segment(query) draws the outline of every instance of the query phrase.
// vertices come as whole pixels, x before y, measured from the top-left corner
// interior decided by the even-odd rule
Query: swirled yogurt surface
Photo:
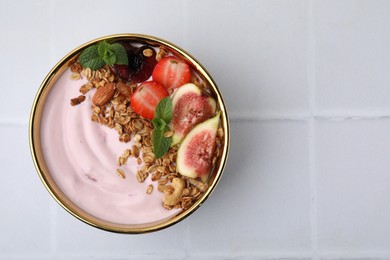
[[[144,183],[139,183],[135,177],[136,172],[141,166],[133,159],[129,159],[126,165],[118,167],[116,163],[118,158],[124,150],[131,147],[133,143],[119,143],[117,131],[91,121],[91,99],[93,92],[87,93],[85,102],[77,106],[70,106],[70,99],[79,96],[79,87],[87,81],[82,79],[75,81],[70,79],[71,70],[67,69],[55,84],[47,97],[43,112],[41,124],[41,143],[46,164],[56,183],[67,197],[82,209],[99,218],[111,222],[123,224],[141,224],[160,220],[179,213],[179,209],[166,210],[162,205],[163,194],[157,191],[156,183],[152,182],[149,177]],[[146,194],[146,189],[149,184],[155,185],[155,191],[150,194]],[[115,171],[119,168],[127,174],[125,179],[118,176]]]

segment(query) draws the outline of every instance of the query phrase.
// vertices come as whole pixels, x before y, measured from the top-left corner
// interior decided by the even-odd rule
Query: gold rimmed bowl
[[[230,133],[227,112],[221,93],[211,76],[199,62],[184,50],[165,40],[153,36],[137,34],[116,34],[102,37],[83,44],[72,51],[57,63],[44,79],[36,95],[30,115],[29,134],[30,147],[33,160],[40,179],[53,198],[67,211],[75,217],[84,222],[97,228],[113,232],[135,234],[156,231],[170,226],[182,220],[191,214],[202,205],[214,190],[222,176],[228,156]],[[60,125],[69,122],[69,115],[62,112],[72,109],[66,96],[69,86],[76,83],[69,78],[70,67],[83,50],[101,41],[113,42],[128,41],[140,44],[145,44],[157,48],[162,46],[176,56],[184,60],[206,85],[212,97],[216,100],[217,108],[221,113],[221,125],[224,133],[221,144],[219,157],[210,174],[208,181],[208,188],[196,202],[184,210],[169,210],[160,216],[150,212],[152,207],[146,207],[130,213],[129,219],[119,220],[102,216],[94,213],[93,207],[88,207],[88,202],[97,203],[99,196],[87,188],[77,187],[73,192],[80,191],[80,196],[88,197],[84,205],[80,202],[77,194],[66,189],[62,182],[81,185],[67,174],[77,168],[83,168],[80,164],[85,156],[89,156],[87,151],[81,156],[69,152],[68,141],[77,138],[77,131],[71,133]],[[95,124],[93,127],[102,127],[95,123],[91,122],[91,118],[80,113],[80,120],[84,120],[88,126]],[[115,203],[105,202],[106,211],[115,211]],[[148,216],[156,215],[152,217],[145,217],[145,220],[139,219],[132,221],[131,214]],[[84,166],[83,173],[93,182],[97,180],[90,176]],[[94,139],[87,139],[91,142],[96,142],[102,139],[98,136]],[[59,103],[67,103],[68,108],[63,108]],[[130,176],[127,181],[132,182],[138,182]],[[95,160],[104,160],[105,153]],[[151,196],[144,193],[146,200]],[[76,122],[74,128],[80,127]],[[55,149],[50,149],[50,146],[55,146]],[[129,201],[133,198],[129,194]]]

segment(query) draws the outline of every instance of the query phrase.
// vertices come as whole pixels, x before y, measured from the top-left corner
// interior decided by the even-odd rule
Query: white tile
[[[11,256],[44,254],[50,252],[50,226],[49,205],[50,197],[40,180],[36,171],[33,165],[28,146],[27,127],[9,126],[0,125],[0,141],[1,145],[0,156],[0,160],[2,164],[0,178],[0,197],[1,207],[0,220],[2,224],[0,239],[0,256],[5,255]]]
[[[100,257],[105,257],[116,258],[133,256],[133,259],[143,259],[143,257],[151,257],[151,259],[160,257],[167,258],[182,258],[185,254],[184,232],[186,224],[182,222],[163,230],[147,234],[132,235],[126,234],[118,234],[105,231],[92,227],[78,220],[61,208],[58,208],[57,215],[57,232],[56,251],[58,255],[67,256]]]
[[[275,121],[259,122],[236,122],[232,124],[232,140],[228,164],[221,181],[215,191],[202,207],[189,218],[191,252],[201,256],[217,256],[234,258],[241,257],[252,257],[270,254],[277,258],[289,256],[304,256],[310,252],[310,182],[308,158],[308,134],[306,122]]]
[[[0,117],[9,120],[23,120],[27,122],[29,114],[35,94],[47,73],[51,69],[47,66],[49,61],[49,48],[48,12],[47,1],[41,0],[35,1],[2,1],[0,12],[0,28],[2,40],[1,43],[0,54],[2,61],[2,76],[0,80],[1,97],[5,97],[0,104]]]
[[[313,1],[314,8],[313,12],[316,50],[316,100],[319,111],[332,111],[340,110],[352,113],[366,112],[371,111],[377,113],[384,111],[389,111],[390,107],[389,97],[390,93],[389,83],[390,79],[390,15],[390,2],[385,0],[363,1],[348,0],[344,1],[334,0],[330,1]]]
[[[306,65],[307,29],[306,20],[307,7],[305,1],[296,0],[290,1],[234,1],[230,0],[204,1],[187,1],[187,21],[186,48],[206,67],[218,84],[229,106],[231,113],[235,115],[247,115],[255,117],[260,114],[305,113],[308,107]]]
[[[389,131],[390,119],[376,120],[338,121],[319,121],[316,128],[317,138],[317,151],[316,155],[317,161],[318,213],[318,242],[321,252],[329,252],[354,253],[387,251],[389,256],[390,240],[390,199],[389,195],[390,187],[390,177],[389,173],[390,165],[389,155],[390,139]]]
[[[183,37],[183,20],[182,3],[178,0],[161,1],[153,0],[142,1],[128,0],[121,0],[110,3],[102,0],[98,0],[78,1],[72,0],[70,1],[57,1],[53,4],[52,17],[53,17],[52,28],[54,51],[54,59],[58,60],[73,49],[86,42],[99,37],[112,34],[123,33],[137,33],[153,35],[181,45]]]

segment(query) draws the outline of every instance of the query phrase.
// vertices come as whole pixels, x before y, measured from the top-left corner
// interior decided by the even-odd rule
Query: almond
[[[101,87],[97,89],[93,97],[92,98],[92,103],[97,106],[101,106],[105,105],[110,102],[110,101],[113,97],[115,93],[115,87],[114,83],[107,83]]]

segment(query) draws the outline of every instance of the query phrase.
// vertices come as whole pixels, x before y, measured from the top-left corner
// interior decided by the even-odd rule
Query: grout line
[[[4,254],[0,256],[0,260],[7,260],[11,259],[18,260],[28,260],[35,259],[39,260],[54,259],[92,259],[97,260],[114,259],[127,260],[142,259],[149,260],[156,259],[156,257],[166,259],[213,259],[217,260],[236,259],[247,259],[270,260],[295,260],[310,259],[310,255],[301,253],[260,253],[262,254],[254,253],[246,253],[227,256],[222,254],[217,254],[217,255],[208,253],[196,254],[184,257],[180,254],[147,255],[143,254],[133,254],[130,256],[127,254],[103,254],[95,255],[84,253],[73,252],[54,256],[49,256],[45,254],[14,254],[10,255]],[[338,253],[322,255],[323,259],[332,260],[386,260],[390,259],[390,255],[389,252],[362,252],[360,253]]]
[[[0,256],[0,260],[37,260],[51,260],[54,258],[51,256],[37,254],[19,255],[11,255],[3,254]]]
[[[308,0],[307,13],[307,36],[308,34],[307,41],[307,68],[306,72],[307,74],[307,78],[308,96],[309,100],[308,100],[310,111],[310,117],[318,116],[316,112],[316,68],[315,70],[316,62],[316,51],[315,47],[316,43],[315,39],[314,28],[313,4],[312,0]]]
[[[312,259],[315,260],[319,259],[318,256],[318,220],[317,222],[318,215],[318,211],[317,188],[317,182],[316,159],[316,153],[315,144],[316,136],[315,125],[315,121],[313,118],[308,120],[308,156],[309,161],[310,191],[310,213],[311,241]]]
[[[314,112],[310,112],[310,114],[306,115],[299,114],[293,115],[295,114],[278,114],[268,115],[264,114],[252,115],[242,115],[238,116],[237,114],[233,113],[234,114],[229,113],[229,119],[232,121],[252,122],[256,122],[277,120],[284,121],[282,120],[289,121],[306,121],[311,120],[344,121],[369,120],[390,119],[390,113],[376,114],[352,114],[348,115],[339,113],[339,114],[333,113],[335,114],[315,114]]]
[[[93,255],[94,254],[71,252],[73,253],[67,253],[55,256],[54,258],[49,258],[46,255],[44,259],[92,259],[96,260],[115,259],[131,260],[138,259],[142,259],[146,260],[153,259],[190,259],[188,260],[197,259],[211,259],[220,260],[247,259],[270,260],[295,260],[310,259],[310,256],[308,254],[300,253],[264,253],[260,254],[256,253],[248,253],[228,255],[222,254],[204,253],[196,253],[189,256],[184,256],[181,254],[163,254],[159,255],[155,254],[151,254],[147,255],[143,254],[133,254],[129,256],[128,254],[118,254],[112,253]],[[19,255],[21,256],[13,256],[5,259],[27,259],[31,260],[31,256]],[[1,255],[0,259],[2,259]]]
[[[390,119],[390,113],[376,114],[357,114],[353,115],[339,114],[305,115],[299,114],[293,115],[295,114],[278,114],[268,115],[264,114],[252,115],[240,115],[233,113],[234,114],[229,113],[229,120],[232,122],[251,122],[274,121],[308,121],[312,120],[314,121],[318,120],[337,121],[348,121],[367,120],[371,120]],[[14,119],[0,118],[0,127],[5,126],[9,126],[24,127],[29,125],[28,120],[20,119]]]
[[[344,259],[363,260],[386,260],[390,259],[390,251],[380,251],[382,250],[376,251],[377,250],[371,251],[366,250],[364,251],[354,253],[346,252],[348,253],[342,252],[329,252],[321,253],[321,258],[329,260],[339,260]]]
[[[316,76],[315,72],[316,58],[316,44],[314,31],[314,23],[313,4],[312,0],[308,0],[307,3],[307,69],[307,82],[310,113],[310,117],[308,120],[308,152],[310,183],[310,211],[311,243],[312,259],[315,260],[319,259],[318,248],[318,222],[317,187],[316,157],[316,151],[315,147],[316,133],[315,124],[316,116]]]
[[[229,119],[232,121],[246,121],[250,122],[265,121],[276,120],[297,121],[306,121],[309,117],[309,115],[300,113],[294,114],[271,113],[266,114],[254,113],[244,113],[246,114],[233,113],[229,112]]]

